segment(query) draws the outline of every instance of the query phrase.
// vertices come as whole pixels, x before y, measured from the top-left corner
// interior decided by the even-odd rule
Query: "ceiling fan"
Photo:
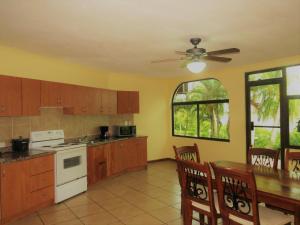
[[[237,53],[241,51],[237,48],[231,48],[213,51],[207,52],[206,49],[202,48],[198,48],[198,44],[201,42],[201,38],[191,38],[190,41],[194,47],[186,50],[185,52],[183,51],[175,51],[176,54],[181,55],[183,56],[179,58],[172,58],[152,61],[152,63],[159,63],[175,61],[179,61],[183,60],[187,61],[187,66],[190,71],[193,72],[197,73],[202,71],[204,68],[206,64],[205,63],[200,61],[201,60],[208,60],[218,62],[226,63],[231,61],[233,59],[226,57],[221,57],[217,55],[219,55]],[[195,68],[196,64],[198,69],[193,71],[188,67],[193,67]],[[200,70],[199,72],[200,68],[201,66],[201,71]]]

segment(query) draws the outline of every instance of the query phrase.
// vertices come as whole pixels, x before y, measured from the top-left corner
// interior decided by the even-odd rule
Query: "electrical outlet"
[[[5,142],[0,142],[0,148],[6,147],[6,146]]]

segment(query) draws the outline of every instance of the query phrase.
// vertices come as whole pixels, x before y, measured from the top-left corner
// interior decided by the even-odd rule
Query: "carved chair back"
[[[208,163],[201,164],[190,161],[177,159],[177,163],[179,174],[179,178],[181,181],[181,185],[183,197],[185,202],[189,201],[191,205],[191,201],[197,202],[204,205],[208,206],[210,209],[210,211],[205,213],[209,214],[210,217],[215,218],[217,214],[215,209],[214,200],[212,180],[211,171]]]
[[[295,152],[291,152],[290,149],[286,149],[285,154],[285,169],[286,171],[290,171],[300,173],[300,151]]]
[[[259,225],[258,202],[257,204],[256,185],[255,178],[253,173],[251,170],[243,171],[237,169],[217,167],[213,162],[212,165],[215,175],[215,179],[218,192],[218,196],[220,211],[222,217],[225,223],[223,224],[230,224],[234,221],[234,217],[236,217],[253,222],[254,225]]]
[[[183,146],[179,147],[173,146],[173,147],[175,154],[175,158],[178,159],[176,158],[183,160],[188,160],[196,162],[200,162],[200,156],[197,144],[195,142],[193,146]]]
[[[251,165],[268,167],[269,168],[277,169],[278,164],[278,160],[280,152],[279,150],[275,150],[262,148],[250,148],[248,151],[247,163]]]

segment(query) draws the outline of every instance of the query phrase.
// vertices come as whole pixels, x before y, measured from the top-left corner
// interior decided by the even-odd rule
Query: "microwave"
[[[113,136],[118,137],[131,137],[136,136],[136,126],[128,125],[130,126],[113,126],[112,128],[112,132]]]

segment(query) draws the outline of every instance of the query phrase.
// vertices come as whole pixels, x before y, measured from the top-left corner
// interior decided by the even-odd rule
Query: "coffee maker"
[[[109,126],[100,126],[100,139],[108,139],[109,137]]]

